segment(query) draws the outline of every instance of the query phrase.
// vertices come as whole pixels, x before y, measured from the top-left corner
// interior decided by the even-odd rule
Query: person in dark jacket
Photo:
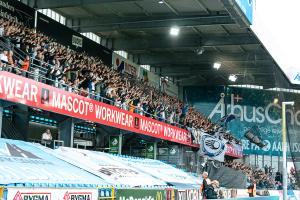
[[[216,190],[219,186],[219,182],[215,180],[213,181],[212,181],[210,185],[209,184],[205,190],[205,195],[206,199],[218,199],[218,194]]]
[[[207,172],[203,172],[202,176],[203,178],[203,182],[201,186],[201,191],[203,196],[203,200],[204,199],[208,198],[206,196],[206,190],[211,183],[210,179],[208,178],[208,174]]]

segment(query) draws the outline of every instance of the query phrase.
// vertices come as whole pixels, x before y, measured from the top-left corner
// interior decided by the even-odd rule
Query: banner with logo
[[[103,103],[72,93],[44,84],[11,73],[0,71],[0,98],[9,101],[26,105],[53,112],[102,124],[154,137],[191,146],[196,146],[191,144],[191,134],[186,130],[146,117]]]
[[[7,188],[7,200],[61,200],[98,200],[98,192],[97,188],[93,189],[75,189],[61,188],[59,189],[53,188]]]
[[[155,149],[154,143],[147,143],[146,146],[146,158],[150,159],[154,159],[154,147]]]
[[[125,58],[115,53],[113,53],[112,57],[113,61],[112,66],[113,64],[113,68],[121,72],[123,72],[132,75],[132,76],[137,77],[139,76],[139,72],[140,66]]]
[[[243,156],[243,149],[241,145],[231,144],[226,144],[226,150],[225,155],[230,156],[236,158],[242,158]]]
[[[166,200],[166,190],[147,189],[117,189],[116,192],[116,199],[119,200]]]
[[[0,183],[5,185],[6,184],[20,183],[37,184],[49,184],[53,187],[55,187],[59,184],[75,184],[73,185],[82,184],[93,184],[97,185],[108,184],[98,177],[94,176],[87,172],[69,164],[42,150],[41,145],[14,140],[4,139],[0,139]]]
[[[280,156],[282,149],[281,138],[282,140],[281,113],[281,103],[275,104],[279,94],[285,97],[285,101],[295,101],[295,107],[287,107],[287,127],[289,143],[288,144],[288,152],[293,152],[294,155],[300,156],[300,95],[295,93],[281,92],[277,92],[268,90],[248,89],[244,88],[228,87],[225,91],[224,87],[193,87],[189,88],[186,88],[187,99],[200,111],[214,122],[219,123],[221,118],[230,114],[234,114],[235,119],[227,123],[227,127],[235,137],[241,140],[243,144],[243,154],[254,154]],[[266,145],[263,149],[254,144],[244,137],[245,133],[253,127],[256,127],[257,133]]]
[[[118,153],[119,151],[119,138],[120,140],[119,136],[109,136],[109,152],[112,153]]]
[[[214,136],[212,136],[208,134],[203,134],[201,138],[200,149],[202,155],[205,155],[214,160],[221,161],[219,162],[224,162],[224,159],[226,150],[226,146],[222,140],[220,140]]]
[[[106,181],[114,185],[127,185],[132,187],[139,186],[151,186],[158,185],[165,186],[166,184],[165,182],[151,176],[123,162],[120,162],[120,160],[116,160],[114,155],[106,153],[86,150],[63,147],[59,147],[58,149],[54,150],[56,154],[60,158],[71,164],[79,167],[95,175],[100,177]]]

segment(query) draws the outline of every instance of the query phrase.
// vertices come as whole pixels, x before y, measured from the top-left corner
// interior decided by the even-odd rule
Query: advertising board
[[[282,136],[281,133],[281,105],[274,103],[274,99],[278,98],[279,93],[274,91],[231,87],[227,87],[226,91],[224,91],[224,87],[192,87],[186,89],[187,98],[197,109],[214,122],[221,123],[221,118],[232,113],[235,116],[233,120],[227,123],[227,127],[234,136],[242,141],[243,145],[243,153],[248,154],[271,155],[276,156],[281,155],[282,146],[281,141]],[[284,93],[282,95],[285,97],[285,101],[295,101],[295,106],[287,108],[286,117],[287,115],[287,126],[289,135],[288,152],[292,152],[295,156],[300,154],[300,145],[299,141],[300,129],[300,104],[299,106],[300,95],[295,93]],[[251,129],[256,130],[255,132],[261,139],[265,145],[265,147],[261,148],[248,140],[244,135]]]
[[[98,123],[150,136],[179,143],[186,145],[193,146],[191,142],[191,134],[186,130],[168,124],[121,109],[98,101],[69,92],[29,79],[13,74],[2,71],[0,73],[0,98],[9,101],[26,105],[53,112]]]
[[[116,192],[116,199],[119,200],[166,200],[166,190],[152,189],[117,189]]]
[[[85,200],[98,200],[98,191],[95,187],[95,189],[74,189],[62,188],[58,189],[54,188],[7,188],[7,199],[12,200],[31,200],[35,199],[50,200],[78,200],[76,199]]]

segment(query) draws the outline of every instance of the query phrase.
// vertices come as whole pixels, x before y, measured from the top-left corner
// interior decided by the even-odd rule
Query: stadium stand
[[[85,53],[80,53],[70,49],[58,43],[52,38],[48,37],[41,33],[35,33],[35,31],[19,23],[14,22],[1,18],[1,25],[4,29],[4,34],[2,38],[1,36],[3,49],[1,55],[1,65],[5,64],[4,70],[35,79],[65,90],[104,102],[138,114],[153,118],[160,121],[186,128],[192,132],[194,137],[199,137],[199,131],[215,135],[227,141],[228,143],[241,144],[239,140],[235,139],[230,133],[222,128],[218,125],[213,123],[196,110],[177,98],[158,91],[152,87],[145,81],[136,79],[127,74],[122,73],[122,69],[114,69],[107,66],[101,61],[101,58],[90,56]],[[30,68],[28,65],[29,56],[30,56]]]

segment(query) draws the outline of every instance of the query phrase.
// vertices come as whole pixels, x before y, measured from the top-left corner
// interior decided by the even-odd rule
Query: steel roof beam
[[[207,36],[202,37],[196,36],[172,38],[170,37],[155,37],[138,39],[122,38],[116,39],[114,40],[113,49],[118,50],[135,51],[149,49],[147,50],[164,49],[175,49],[195,47],[200,47],[198,46],[207,47],[221,46],[232,45],[240,45],[255,44],[259,44],[259,41],[254,37],[247,34],[237,34],[239,35],[221,36]]]
[[[209,26],[210,25],[219,25],[234,24],[234,22],[229,15],[197,15],[193,16],[169,16],[149,17],[137,16],[133,17],[111,18],[113,17],[107,18],[85,18],[79,19],[81,26],[71,26],[70,28],[76,29],[80,28],[81,32],[104,32],[108,31],[131,30],[138,30],[158,28],[170,27],[175,25],[181,27],[189,27],[205,25]]]
[[[132,2],[143,1],[141,0],[83,0],[85,1],[81,0],[37,0],[37,7],[40,9],[48,8],[53,9],[58,8],[73,7],[77,7],[85,5],[85,6],[91,4],[102,4],[106,3],[125,2]],[[34,0],[30,0],[30,5],[34,6]]]
[[[261,53],[259,54],[255,52],[243,53],[229,53],[225,54],[207,53],[204,52],[202,55],[198,55],[195,53],[178,53],[172,54],[160,53],[144,54],[138,55],[139,59],[139,64],[147,64],[157,66],[162,66],[167,65],[171,63],[176,64],[183,64],[187,65],[191,64],[212,63],[216,61],[225,62],[247,62],[264,61],[268,61],[272,62],[272,60],[271,56],[266,53]],[[170,61],[170,57],[171,55],[172,59]]]

